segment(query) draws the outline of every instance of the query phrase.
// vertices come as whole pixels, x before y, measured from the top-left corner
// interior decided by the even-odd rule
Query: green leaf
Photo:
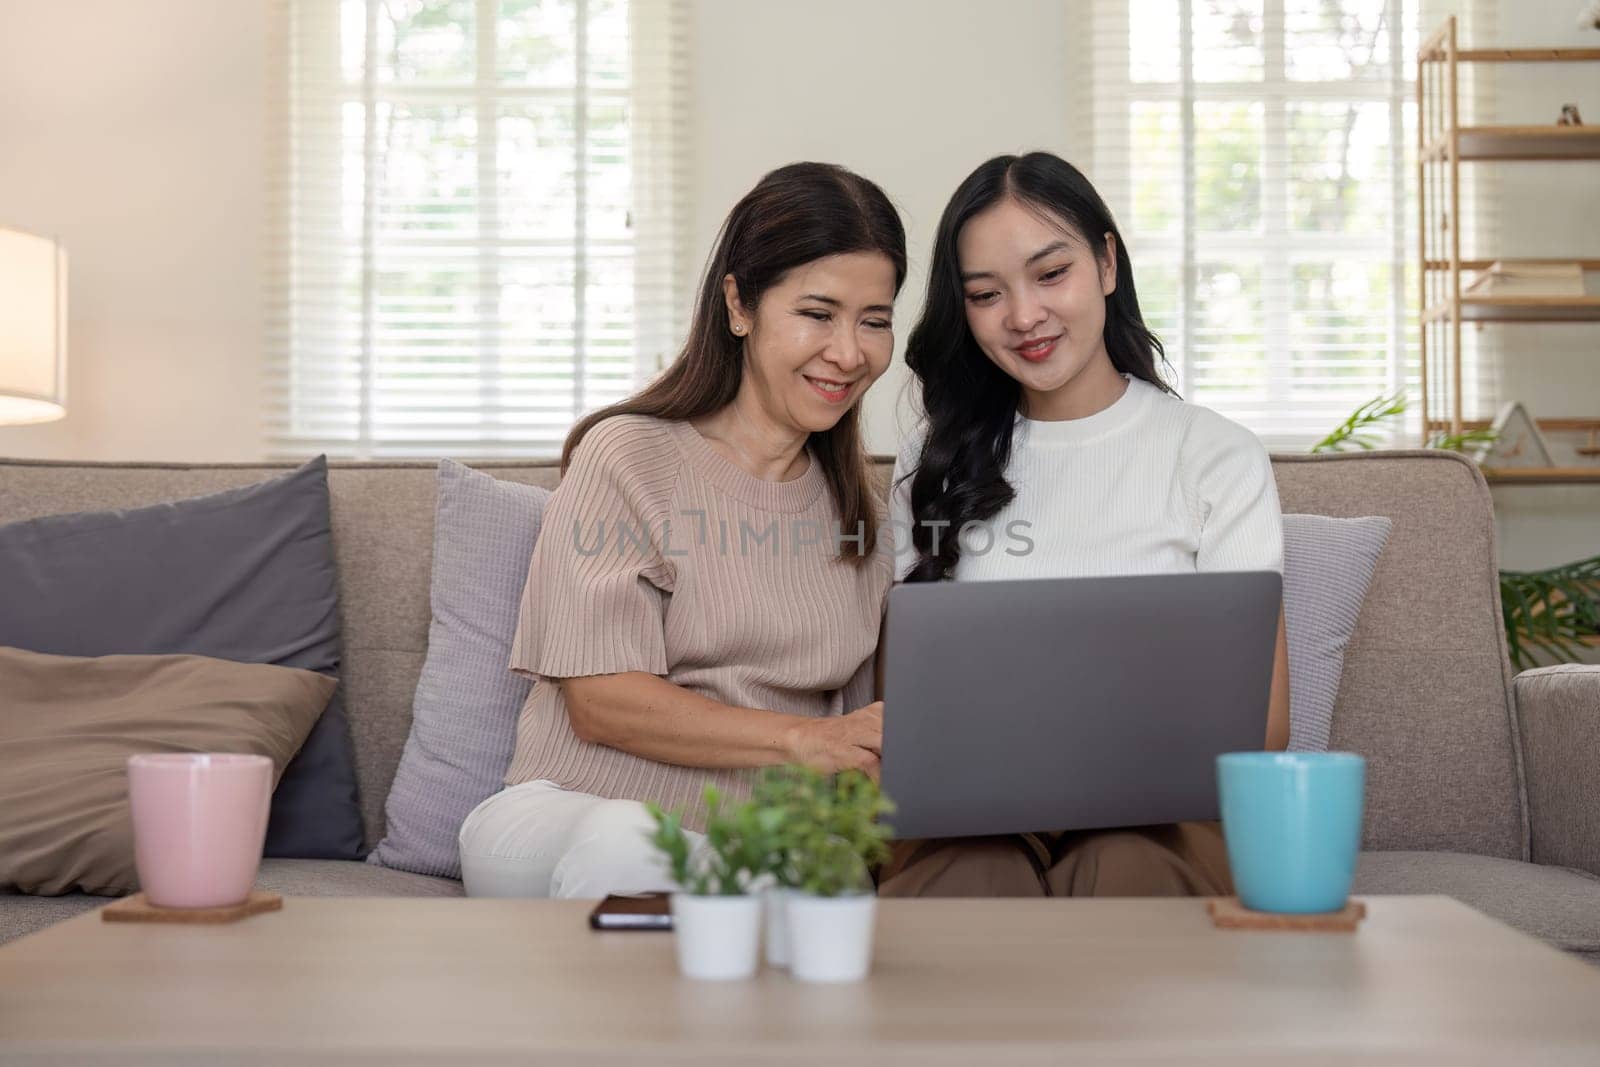
[[[1585,653],[1582,639],[1600,632],[1600,555],[1538,571],[1502,571],[1500,577],[1503,614],[1510,660],[1520,671],[1539,664],[1535,650],[1550,662],[1564,662],[1579,658]]]
[[[1309,450],[1313,453],[1346,451],[1350,446],[1371,451],[1379,441],[1368,432],[1388,420],[1406,412],[1407,401],[1403,391],[1390,395],[1381,395],[1359,407],[1332,431]]]
[[[1470,446],[1491,444],[1498,439],[1499,432],[1488,428],[1480,428],[1456,434],[1444,432],[1437,433],[1429,440],[1427,448],[1465,452]]]

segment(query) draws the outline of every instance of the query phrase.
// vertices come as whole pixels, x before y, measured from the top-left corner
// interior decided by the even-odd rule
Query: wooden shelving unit
[[[1551,63],[1600,62],[1600,48],[1510,49],[1465,49],[1458,47],[1456,18],[1451,17],[1420,46],[1417,59],[1418,157],[1423,435],[1425,442],[1438,432],[1459,433],[1488,423],[1464,417],[1462,383],[1462,330],[1465,324],[1600,323],[1600,295],[1540,296],[1463,294],[1463,274],[1485,270],[1496,260],[1463,260],[1460,233],[1460,176],[1462,164],[1525,161],[1600,161],[1600,126],[1462,126],[1459,108],[1459,65],[1465,63]],[[1600,483],[1600,458],[1588,466],[1484,471],[1492,483],[1513,485]],[[1541,430],[1591,430],[1600,419],[1540,419]],[[1600,271],[1600,259],[1579,260],[1584,271]],[[1500,259],[1501,264],[1533,263],[1537,260]]]
[[[1586,126],[1572,127],[1481,126],[1477,127],[1461,127],[1457,132],[1461,161],[1536,161],[1600,159],[1600,128]],[[1423,146],[1422,158],[1435,162],[1448,162],[1450,145],[1447,137]]]
[[[1464,322],[1473,323],[1556,322],[1600,322],[1600,297],[1589,296],[1568,298],[1546,297],[1472,297],[1461,297],[1459,313]],[[1452,310],[1446,305],[1437,305],[1425,313],[1425,322],[1448,321]]]

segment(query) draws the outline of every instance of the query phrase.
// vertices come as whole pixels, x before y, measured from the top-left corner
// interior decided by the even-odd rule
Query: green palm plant
[[[1537,652],[1556,662],[1570,662],[1583,654],[1583,639],[1600,633],[1600,555],[1538,571],[1500,571],[1503,616],[1510,658],[1519,671],[1537,666]]]
[[[1310,452],[1317,453],[1346,451],[1352,447],[1370,451],[1378,446],[1379,440],[1372,432],[1379,424],[1406,412],[1406,397],[1402,391],[1390,395],[1380,396],[1360,406],[1323,439],[1311,447]]]

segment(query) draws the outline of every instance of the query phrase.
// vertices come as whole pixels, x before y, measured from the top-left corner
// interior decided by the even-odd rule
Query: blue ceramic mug
[[[1223,827],[1233,880],[1242,905],[1255,911],[1302,914],[1334,912],[1344,908],[1353,880],[1362,834],[1365,760],[1351,753],[1240,752],[1217,757],[1218,784]]]

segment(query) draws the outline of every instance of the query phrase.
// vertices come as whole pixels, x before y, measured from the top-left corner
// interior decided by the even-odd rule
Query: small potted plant
[[[817,982],[844,982],[861,980],[870,969],[876,901],[870,874],[871,866],[887,859],[890,829],[878,820],[893,809],[872,779],[856,771],[829,777],[805,768],[793,767],[761,777],[752,798],[760,811],[782,813],[770,823],[777,831],[777,849],[769,867],[780,888],[769,891],[769,959],[777,939],[796,979]]]
[[[789,965],[789,941],[786,902],[797,879],[792,862],[792,850],[789,843],[789,824],[798,825],[797,818],[809,801],[808,786],[803,785],[805,772],[796,766],[765,770],[757,777],[752,794],[752,803],[763,811],[780,813],[772,819],[775,830],[771,853],[764,864],[765,874],[757,880],[764,900],[765,930],[765,952],[768,965],[786,969]]]
[[[650,840],[665,856],[679,890],[670,897],[680,971],[687,977],[710,980],[738,979],[753,976],[759,962],[762,898],[751,893],[751,881],[768,869],[774,851],[779,813],[761,810],[754,802],[745,802],[725,811],[719,791],[709,785],[704,793],[707,816],[704,845],[692,845],[682,825],[682,813],[664,811],[655,804],[646,805],[657,825]]]

